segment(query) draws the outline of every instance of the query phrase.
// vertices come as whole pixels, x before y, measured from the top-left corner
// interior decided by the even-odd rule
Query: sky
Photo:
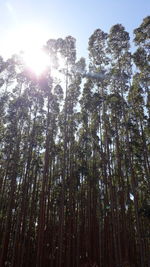
[[[0,55],[7,57],[14,53],[16,53],[28,46],[32,45],[37,46],[43,46],[49,38],[63,38],[68,35],[71,35],[77,39],[77,46],[78,56],[86,56],[87,54],[88,39],[93,32],[98,28],[102,29],[103,31],[108,32],[111,27],[117,23],[121,23],[131,35],[131,39],[133,38],[132,31],[141,24],[144,17],[150,15],[150,0],[25,0],[0,0],[0,8],[1,12],[0,19]]]

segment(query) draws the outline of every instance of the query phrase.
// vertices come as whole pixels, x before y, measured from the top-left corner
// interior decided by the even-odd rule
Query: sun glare
[[[8,54],[12,54],[21,52],[22,57],[25,64],[29,69],[37,75],[39,75],[48,67],[50,63],[50,59],[41,49],[48,39],[51,38],[49,34],[49,31],[45,29],[44,25],[36,23],[29,23],[31,24],[26,24],[18,26],[11,31],[7,36],[9,47],[5,47],[5,49]],[[6,56],[8,55],[5,52]],[[10,45],[11,42],[11,47]]]
[[[49,34],[49,30],[41,23],[29,23],[27,24],[22,25],[18,26],[17,24],[16,28],[13,28],[11,32],[8,33],[6,45],[4,46],[3,47],[3,54],[5,54],[5,57],[11,56],[11,55],[16,53],[16,54],[20,53],[24,63],[26,67],[37,75],[37,76],[41,74],[50,66],[51,68],[51,74],[61,80],[63,73],[64,72],[59,69],[65,69],[65,61],[62,56],[59,55],[58,59],[59,65],[57,69],[55,62],[53,62],[53,56],[51,59],[42,49],[42,48],[50,38],[54,39],[58,38],[57,37],[56,33],[52,31],[53,30],[52,28],[50,33]]]
[[[31,47],[30,50],[23,53],[23,58],[24,62],[27,67],[28,68],[37,75],[39,75],[46,70],[46,69],[50,64],[50,60],[48,56],[40,49],[34,49],[34,51]]]

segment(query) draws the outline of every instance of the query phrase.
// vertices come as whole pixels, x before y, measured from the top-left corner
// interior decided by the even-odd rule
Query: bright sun
[[[49,31],[41,22],[39,23],[31,23],[18,26],[18,23],[6,37],[7,42],[3,45],[3,55],[4,53],[6,58],[7,58],[13,54],[18,54],[20,51],[20,54],[26,67],[32,72],[33,72],[38,76],[44,72],[47,68],[47,67],[51,67],[51,74],[58,79],[61,79],[63,74],[60,70],[58,70],[54,61],[53,56],[51,59],[42,49],[42,48],[50,38],[54,39],[58,38],[57,34],[51,30],[50,34]],[[59,55],[58,60],[59,66],[61,69],[65,68],[65,60],[60,56]]]
[[[32,49],[32,46],[29,51],[25,51],[23,54],[23,59],[26,66],[38,76],[39,75],[43,72],[44,72],[46,68],[50,65],[50,60],[48,56],[40,49]]]
[[[24,62],[27,68],[28,68],[37,75],[40,75],[50,64],[50,58],[41,49],[46,42],[50,37],[49,35],[49,31],[45,29],[44,25],[42,26],[38,24],[27,24],[17,27],[8,35],[8,44],[12,43],[11,44],[11,49],[10,53],[18,53],[19,51],[23,52],[21,54]],[[7,51],[9,51],[8,48]]]

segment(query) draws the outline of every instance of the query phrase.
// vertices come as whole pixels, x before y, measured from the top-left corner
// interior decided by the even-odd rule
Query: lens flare
[[[23,53],[23,60],[25,64],[27,67],[28,68],[37,75],[39,75],[46,70],[46,69],[50,64],[50,60],[48,56],[40,49],[37,50],[33,49],[35,50],[30,49],[30,50]]]

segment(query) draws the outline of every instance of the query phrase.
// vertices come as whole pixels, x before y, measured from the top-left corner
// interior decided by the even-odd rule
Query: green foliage
[[[71,35],[65,38],[53,39],[48,40],[44,48],[52,62],[51,68],[61,71],[60,80],[48,69],[45,73],[38,77],[25,68],[18,57],[14,56],[6,62],[0,57],[0,172],[0,266],[25,267],[29,266],[46,267],[79,267],[85,265],[106,267],[125,266],[125,262],[138,267],[148,266],[149,257],[150,215],[149,201],[150,187],[150,126],[149,59],[149,17],[146,17],[140,27],[134,30],[137,49],[132,55],[130,51],[129,35],[121,24],[114,25],[108,34],[98,29],[90,36],[88,45],[89,57],[87,66],[84,57],[76,61],[76,40]],[[94,78],[86,73],[98,74],[103,74],[104,78]],[[59,65],[59,61],[62,56],[64,63],[63,70]]]

